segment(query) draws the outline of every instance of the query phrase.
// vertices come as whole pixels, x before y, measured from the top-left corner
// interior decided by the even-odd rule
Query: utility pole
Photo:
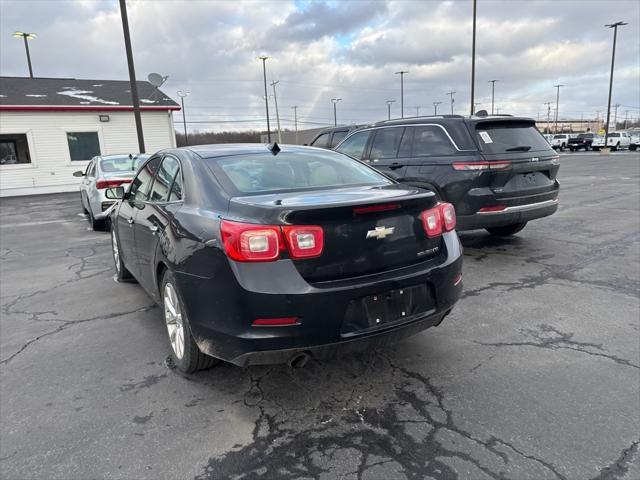
[[[125,45],[128,67],[133,107],[139,147],[139,153],[146,153],[145,148],[140,109],[140,104],[139,99],[131,44],[126,5],[126,0],[119,0]]]
[[[617,130],[617,115],[618,107],[620,107],[620,104],[616,104],[612,107],[614,107],[614,130]]]
[[[416,117],[419,117],[420,115],[420,106],[416,106]]]
[[[278,142],[282,144],[282,139],[280,122],[278,106],[277,100],[276,89],[276,85],[280,82],[278,81],[274,81],[270,84],[273,88],[273,93],[276,112],[277,121],[278,135]]]
[[[470,115],[474,115],[474,101],[475,79],[475,64],[476,36],[476,18],[477,4],[477,0],[473,0],[473,22],[472,45],[472,63],[471,82],[471,86]]]
[[[609,129],[610,115],[611,103],[612,91],[613,79],[615,56],[616,45],[617,35],[617,30],[619,26],[628,25],[624,22],[620,21],[613,24],[608,24],[604,26],[614,29],[613,43],[611,63],[611,67],[609,89],[607,111],[607,117],[605,125],[605,132],[604,145],[606,150],[608,146],[608,139]]]
[[[386,102],[388,109],[388,120],[391,120],[391,104],[396,102],[394,101],[396,100],[387,100]]]
[[[457,94],[457,92],[452,90],[452,91],[449,92],[445,94],[449,96],[450,96],[451,114],[452,115],[453,115],[454,109],[454,101],[455,103],[454,96],[456,92]]]
[[[547,128],[546,133],[550,134],[550,117],[551,109],[550,104],[551,106],[552,102],[546,102],[543,104],[547,106]]]
[[[437,115],[437,111],[438,105],[439,105],[443,102],[433,102],[434,108],[434,116]]]
[[[297,115],[297,111],[298,105],[290,107],[294,110],[294,118],[295,138],[295,142],[297,146],[298,144],[298,130]]]
[[[12,35],[17,38],[23,38],[28,64],[30,78],[34,78],[33,74],[32,65],[31,61],[29,48],[28,44],[28,40],[37,38],[35,33],[32,33],[17,31]]]
[[[626,110],[625,113],[624,128],[626,131],[627,126],[629,110]]]
[[[401,83],[401,118],[404,118],[404,99],[403,82],[403,78],[405,74],[410,73],[407,71],[400,71],[394,73],[400,75]]]
[[[341,98],[335,98],[331,99],[331,101],[333,104],[334,122],[334,126],[337,126],[337,110],[336,106],[338,102],[342,100]]]
[[[264,91],[265,107],[266,111],[267,129],[267,137],[268,143],[271,143],[270,121],[269,117],[268,96],[267,90],[266,71],[266,60],[270,58],[267,56],[259,56],[258,59],[262,60],[263,66]]]
[[[184,98],[190,95],[189,91],[185,92],[179,91],[177,93],[181,100],[182,111],[183,121],[184,133],[185,141],[185,145],[188,145],[188,140],[186,122],[185,111],[184,102]]]
[[[559,103],[559,92],[561,87],[565,86],[566,85],[559,84],[553,86],[558,89],[557,90],[556,104],[555,117],[555,132],[557,135],[558,131],[558,123]]]
[[[494,113],[494,108],[495,86],[495,82],[500,81],[496,79],[492,79],[494,80],[490,80],[487,82],[492,84],[491,97],[491,115],[495,114]]]

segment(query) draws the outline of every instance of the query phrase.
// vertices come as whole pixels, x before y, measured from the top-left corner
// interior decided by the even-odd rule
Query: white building
[[[46,78],[0,77],[0,196],[6,196],[75,191],[80,180],[72,175],[75,170],[83,170],[91,158],[99,154],[135,153],[139,150],[129,82],[123,81]],[[147,153],[176,146],[172,112],[179,109],[179,105],[146,81],[138,83],[145,145]]]

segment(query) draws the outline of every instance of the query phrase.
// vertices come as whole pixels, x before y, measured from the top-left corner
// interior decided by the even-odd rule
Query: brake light
[[[279,326],[298,325],[299,323],[297,317],[283,317],[281,318],[271,318],[257,319],[252,322],[252,326]]]
[[[445,232],[453,230],[456,225],[456,220],[455,209],[452,204],[443,202],[430,209],[422,212],[421,217],[424,229],[428,237],[435,237]]]
[[[505,205],[495,205],[493,206],[483,207],[479,209],[480,214],[481,213],[486,212],[497,212],[505,210],[508,207]]]
[[[354,214],[361,214],[393,210],[400,209],[402,205],[398,204],[384,204],[382,205],[377,205],[361,207],[357,207],[353,209]]]
[[[292,258],[296,259],[303,258],[309,258],[321,255],[323,248],[323,232],[322,227],[316,226],[283,226],[282,228],[289,252]]]
[[[248,224],[223,220],[221,224],[221,230],[222,240],[226,253],[231,259],[244,262],[269,261],[273,261],[278,259],[281,247],[281,233],[278,226],[272,226]]]
[[[123,185],[121,184],[130,183],[133,181],[130,179],[120,179],[118,180],[100,180],[96,181],[96,188],[99,189],[104,189],[117,187]]]
[[[452,165],[455,170],[477,171],[492,170],[500,170],[508,168],[511,164],[511,161],[481,161],[477,162],[454,162]]]

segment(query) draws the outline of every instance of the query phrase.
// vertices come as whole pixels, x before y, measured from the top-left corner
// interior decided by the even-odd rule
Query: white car
[[[608,134],[607,142],[607,146],[611,148],[614,151],[625,149],[627,149],[630,147],[631,141],[630,135],[626,132],[612,132]],[[591,147],[595,150],[598,150],[605,147],[604,140],[604,136],[599,136],[593,140]]]
[[[95,230],[103,230],[106,225],[106,216],[105,211],[116,202],[105,197],[106,189],[130,183],[135,175],[138,169],[150,155],[144,154],[124,154],[122,155],[113,155],[97,156],[92,159],[84,172],[80,171],[73,172],[74,177],[83,177],[80,187],[81,204],[91,226]]]
[[[550,142],[551,145],[553,149],[560,149],[558,150],[563,151],[567,148],[570,135],[568,134],[555,134]]]

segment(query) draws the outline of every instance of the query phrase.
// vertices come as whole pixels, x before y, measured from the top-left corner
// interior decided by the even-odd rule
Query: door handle
[[[154,234],[158,231],[158,227],[154,225],[151,225],[148,227],[150,231]]]
[[[134,221],[133,217],[129,217],[127,220],[127,221],[130,225],[134,223]]]
[[[402,167],[402,165],[397,162],[394,162],[388,167],[392,170],[394,170]]]

